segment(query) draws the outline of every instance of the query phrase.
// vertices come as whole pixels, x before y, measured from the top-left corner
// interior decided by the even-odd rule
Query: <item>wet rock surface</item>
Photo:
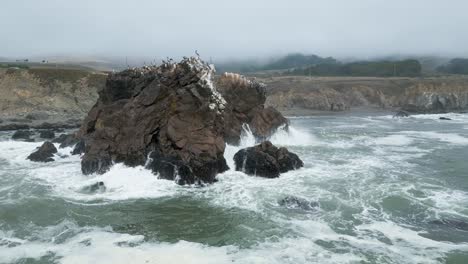
[[[93,184],[86,186],[81,189],[81,192],[89,194],[100,193],[104,192],[106,191],[106,187],[104,183],[105,182],[100,181]]]
[[[30,154],[27,158],[28,159],[32,161],[39,162],[50,162],[54,161],[53,156],[57,151],[56,147],[51,142],[47,141],[46,141],[34,152]]]
[[[30,140],[30,138],[34,133],[32,131],[26,130],[18,130],[12,135],[12,139],[17,140]]]
[[[55,132],[52,130],[43,130],[45,131],[41,131],[39,136],[41,137],[39,138],[48,139],[53,139],[55,136]]]
[[[79,142],[81,140],[77,137],[76,133],[71,133],[69,134],[63,134],[53,140],[52,142],[56,143],[60,143],[60,148],[70,147],[73,146]]]
[[[129,166],[145,165],[162,178],[174,180],[181,175],[177,180],[180,183],[213,182],[216,175],[228,169],[223,155],[225,146],[223,134],[225,124],[223,114],[227,104],[212,82],[214,68],[198,58],[192,57],[183,59],[180,63],[166,62],[161,66],[132,69],[109,75],[105,88],[99,92],[99,99],[95,106],[91,109],[80,130],[79,137],[85,140],[86,148],[82,161],[82,170],[84,174],[105,172],[115,162],[122,162]]]
[[[301,209],[307,211],[312,211],[316,210],[319,206],[319,202],[310,201],[298,197],[292,196],[287,196],[278,201],[279,205],[287,208],[294,209]]]
[[[393,117],[393,118],[397,118],[408,117],[411,115],[408,112],[401,110],[397,112],[396,112]]]
[[[268,141],[266,141],[256,146],[243,149],[237,152],[234,156],[235,166],[237,171],[242,171],[246,174],[269,178],[274,178],[279,177],[280,174],[285,172],[303,167],[303,163],[297,155],[288,151],[285,147],[278,148]]]
[[[228,73],[224,73],[217,81],[217,86],[220,92],[228,103],[225,112],[224,110],[225,128],[224,132],[226,142],[230,144],[238,144],[241,136],[243,124],[247,124],[258,141],[266,140],[279,126],[288,126],[288,121],[282,114],[272,107],[265,107],[266,95],[266,85],[255,80],[250,80],[238,74]]]
[[[74,148],[71,153],[73,155],[79,155],[84,153],[85,152],[86,144],[85,146],[85,141],[83,140],[79,140],[77,144],[74,147]]]

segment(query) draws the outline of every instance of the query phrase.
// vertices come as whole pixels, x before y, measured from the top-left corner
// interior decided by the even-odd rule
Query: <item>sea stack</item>
[[[162,178],[173,180],[180,184],[205,183],[212,183],[217,175],[228,169],[224,156],[226,129],[240,132],[242,123],[227,122],[239,102],[236,100],[249,100],[244,97],[226,101],[214,81],[214,68],[197,57],[189,57],[178,63],[167,61],[158,66],[129,69],[109,75],[104,89],[100,91],[98,101],[90,111],[84,121],[78,135],[84,142],[85,148],[81,164],[83,174],[105,173],[113,163],[122,162],[129,166],[145,165]],[[253,103],[247,103],[257,110],[251,114],[252,107],[248,106],[247,113],[241,113],[241,120],[249,121],[258,135],[266,135],[279,126],[287,124],[286,119],[278,112],[274,112],[278,116],[253,122],[272,111],[264,108],[264,89],[253,89],[261,84],[249,81],[236,83],[224,80],[223,91],[240,87],[252,87],[254,93],[263,98]],[[283,121],[272,124],[263,124],[273,119]]]

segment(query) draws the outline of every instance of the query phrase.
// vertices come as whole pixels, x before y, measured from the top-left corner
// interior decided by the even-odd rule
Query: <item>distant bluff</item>
[[[214,81],[214,68],[197,57],[190,57],[178,62],[167,61],[159,66],[129,69],[118,73],[109,74],[104,88],[100,90],[97,102],[87,115],[80,129],[79,135],[85,143],[85,152],[82,158],[82,170],[85,174],[106,172],[114,162],[122,162],[129,166],[145,165],[163,178],[175,180],[180,184],[203,182],[213,182],[217,174],[229,169],[223,156],[226,142],[235,143],[239,141],[243,123],[249,124],[254,134],[260,139],[267,138],[277,127],[287,125],[287,120],[277,111],[271,107],[265,108],[266,92],[264,84],[233,74],[225,74]]]

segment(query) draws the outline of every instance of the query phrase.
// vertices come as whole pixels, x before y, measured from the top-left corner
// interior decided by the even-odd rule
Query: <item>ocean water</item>
[[[118,164],[104,175],[83,176],[80,172],[80,157],[68,155],[71,149],[60,149],[55,162],[46,164],[31,162],[25,159],[41,142],[10,141],[11,132],[0,133],[0,263],[266,263],[468,263],[468,114],[446,114],[452,121],[439,120],[440,115],[420,115],[395,120],[389,115],[361,115],[319,116],[308,118],[292,118],[290,131],[279,130],[271,139],[275,144],[287,147],[301,157],[305,164],[304,168],[286,173],[276,180],[253,177],[232,170],[218,176],[219,182],[206,187],[179,186],[170,181],[160,180],[142,167],[131,168]],[[309,208],[280,204],[279,200],[292,196],[319,206]],[[98,181],[104,182],[106,189],[91,193],[86,187]],[[240,147],[227,146],[225,155],[232,168],[232,157]],[[247,130],[242,141],[242,147],[254,145],[254,140]]]

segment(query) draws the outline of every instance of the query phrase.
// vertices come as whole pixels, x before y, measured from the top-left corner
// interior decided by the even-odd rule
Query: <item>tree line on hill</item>
[[[287,71],[286,74],[298,75],[321,76],[361,76],[384,77],[415,77],[421,75],[421,66],[418,60],[409,59],[408,60],[394,61],[367,61],[347,63],[321,64],[314,65],[309,67],[292,69]]]
[[[468,59],[460,58],[455,58],[445,65],[439,66],[437,69],[438,72],[448,74],[463,74],[468,75]]]
[[[451,60],[448,64],[437,67],[435,71],[424,71],[420,60],[416,59],[402,59],[398,60],[394,59],[349,62],[347,63],[341,62],[331,57],[322,57],[315,55],[306,55],[298,53],[294,53],[262,63],[254,60],[241,61],[217,64],[217,69],[221,72],[229,72],[252,73],[267,72],[274,75],[294,75],[317,76],[358,76],[381,77],[416,77],[425,74],[468,74],[468,59],[464,59],[458,58]]]

